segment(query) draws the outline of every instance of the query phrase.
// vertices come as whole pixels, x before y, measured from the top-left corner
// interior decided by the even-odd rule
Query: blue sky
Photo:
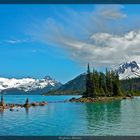
[[[0,5],[0,76],[7,77],[16,77],[18,78],[30,76],[37,78],[41,78],[46,75],[50,75],[57,80],[64,83],[81,73],[85,72],[87,63],[91,61],[91,65],[101,70],[114,64],[115,65],[129,59],[138,59],[139,53],[138,44],[139,46],[139,41],[140,18],[140,5]],[[134,47],[129,41],[131,38],[134,45]],[[129,44],[135,49],[131,48]],[[115,44],[111,43],[115,41]],[[117,47],[116,44],[120,44]],[[134,40],[134,36],[136,36]]]

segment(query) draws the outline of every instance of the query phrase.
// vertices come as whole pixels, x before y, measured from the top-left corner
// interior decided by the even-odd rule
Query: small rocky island
[[[101,72],[97,72],[97,71],[93,69],[93,72],[90,71],[90,67],[88,63],[86,78],[86,91],[84,92],[82,97],[78,98],[72,98],[68,101],[71,102],[80,102],[85,103],[103,101],[110,101],[115,100],[128,99],[126,98],[132,99],[133,97],[131,93],[131,91],[125,92],[122,90],[120,82],[118,73],[114,71],[108,71],[106,68],[106,73]]]
[[[2,94],[0,104],[0,111],[4,111],[5,109],[9,109],[10,111],[14,111],[16,107],[17,108],[24,108],[22,107],[27,108],[39,106],[43,106],[47,105],[47,102],[44,101],[40,102],[33,102],[29,103],[29,99],[27,98],[25,102],[25,104],[20,104],[10,103],[6,104],[4,101],[4,98]]]

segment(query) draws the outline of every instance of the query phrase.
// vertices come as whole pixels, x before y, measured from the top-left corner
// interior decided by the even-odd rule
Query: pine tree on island
[[[89,63],[87,69],[86,82],[86,91],[84,95],[84,97],[93,97],[93,94],[94,88],[93,82],[92,79],[93,81],[92,77],[92,73],[90,72],[90,68]]]
[[[120,82],[119,77],[117,73],[113,71],[109,71],[106,69],[105,75],[103,72],[99,72],[93,69],[93,71],[91,74],[89,63],[87,67],[86,82],[86,90],[83,94],[83,97],[92,97],[92,98],[104,96],[120,96],[122,95]]]

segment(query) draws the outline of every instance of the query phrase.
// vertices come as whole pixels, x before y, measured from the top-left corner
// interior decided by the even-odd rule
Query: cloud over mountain
[[[93,66],[111,66],[122,62],[130,59],[136,60],[140,58],[140,29],[130,26],[125,23],[130,20],[127,14],[123,10],[123,6],[107,6],[103,7],[101,6],[96,8],[92,11],[81,12],[70,10],[66,10],[66,14],[58,13],[57,18],[60,20],[56,20],[56,18],[48,18],[44,21],[34,26],[32,32],[29,33],[33,38],[44,43],[48,44],[52,46],[60,47],[64,48],[69,55],[70,58],[83,64],[87,64],[89,62],[93,62]]]

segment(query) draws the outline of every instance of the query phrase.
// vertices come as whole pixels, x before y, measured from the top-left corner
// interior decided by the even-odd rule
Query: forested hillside
[[[59,88],[56,90],[52,90],[47,93],[44,94],[49,95],[47,94],[56,95],[60,94],[65,95],[82,95],[84,91],[85,93],[86,87],[86,73],[82,73],[84,74],[81,74],[75,78],[63,85]],[[132,79],[120,80],[120,84],[122,91],[128,93],[133,92],[133,94],[138,95],[140,95],[140,78],[130,78]],[[101,88],[101,93],[103,93],[103,91]]]

